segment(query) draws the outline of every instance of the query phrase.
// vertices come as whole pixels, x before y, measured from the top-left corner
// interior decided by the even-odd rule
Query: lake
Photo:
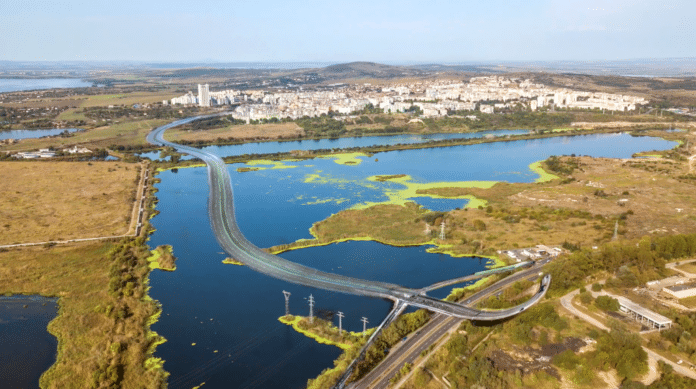
[[[58,78],[36,79],[14,79],[0,78],[0,93],[9,92],[35,90],[41,90],[57,88],[72,88],[91,87],[93,83],[77,79]]]
[[[11,139],[20,139],[39,138],[49,136],[53,136],[58,135],[66,131],[70,133],[83,130],[75,128],[62,128],[60,129],[47,129],[25,130],[18,130],[0,131],[0,140]]]
[[[47,325],[57,315],[58,307],[56,299],[37,296],[2,296],[0,300],[0,351],[0,386],[4,388],[38,388],[40,375],[56,361],[57,339],[47,332]]]
[[[341,149],[357,147],[366,147],[380,145],[414,144],[447,139],[463,139],[480,138],[488,136],[500,136],[528,134],[529,130],[494,130],[469,133],[416,134],[407,134],[387,136],[369,136],[348,138],[303,140],[291,141],[279,141],[255,142],[236,145],[216,146],[207,146],[202,149],[222,157],[249,154],[260,154],[283,153],[295,150],[310,150]],[[140,156],[154,160],[160,160],[159,152],[140,153]],[[192,159],[193,157],[184,154],[181,159]]]
[[[157,216],[151,220],[156,229],[149,242],[151,247],[171,243],[178,258],[176,272],[154,271],[151,275],[151,296],[162,304],[163,315],[152,328],[169,341],[157,348],[156,355],[166,361],[164,367],[171,373],[170,388],[190,388],[205,382],[206,388],[302,388],[340,354],[339,348],[318,344],[277,321],[284,312],[283,290],[291,292],[290,309],[292,314],[308,315],[307,296],[313,295],[320,315],[331,319],[337,310],[345,313],[344,328],[361,331],[360,317],[366,316],[372,325],[379,323],[391,307],[388,301],[335,293],[294,285],[254,272],[244,266],[224,265],[220,262],[227,256],[217,243],[210,227],[207,208],[208,187],[206,168],[187,168],[159,173]],[[244,164],[228,165],[235,193],[235,213],[240,228],[250,241],[263,248],[311,237],[309,230],[312,224],[350,207],[393,200],[393,194],[403,189],[404,185],[392,182],[376,182],[367,178],[376,175],[408,174],[418,183],[489,180],[513,182],[532,182],[538,177],[527,166],[551,155],[588,155],[596,157],[628,158],[635,152],[673,148],[677,143],[656,138],[634,137],[627,134],[597,134],[436,148],[383,152],[370,157],[358,157],[360,164],[340,165],[333,158],[255,165],[261,171],[237,172]],[[286,252],[281,257],[326,271],[417,287],[483,270],[488,261],[480,258],[453,258],[446,255],[426,253],[426,246],[392,247],[369,241],[353,241]],[[413,200],[432,209],[447,210],[463,206],[467,200],[441,201],[427,197],[410,197],[401,200]],[[275,152],[272,146],[287,147],[281,142],[264,143],[266,152]],[[443,298],[447,290],[432,295]],[[384,136],[386,143],[395,140]]]

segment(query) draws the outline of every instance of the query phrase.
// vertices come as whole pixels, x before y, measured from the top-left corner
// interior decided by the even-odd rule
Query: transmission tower
[[[431,230],[430,226],[426,221],[425,226],[425,230],[424,232],[426,236],[429,236],[431,234]]]
[[[310,293],[309,301],[308,301],[310,309],[309,311],[310,321],[312,324],[314,316],[313,313],[314,299],[312,295]]]
[[[366,324],[368,323],[368,319],[366,317],[362,317],[361,322],[362,320],[363,326],[363,336],[365,336],[366,332]]]
[[[285,299],[285,316],[288,316],[289,314],[289,298],[291,294],[292,293],[283,290],[283,292]]]
[[[337,312],[337,315],[339,319],[339,334],[342,334],[342,319],[344,316],[344,315],[341,311]]]
[[[441,223],[441,229],[439,237],[440,240],[445,240],[445,224],[444,219]]]
[[[612,240],[614,240],[618,239],[618,226],[619,228],[618,219],[615,224],[613,238],[612,236]]]

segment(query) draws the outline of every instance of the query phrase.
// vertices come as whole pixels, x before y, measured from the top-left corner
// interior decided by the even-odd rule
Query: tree
[[[607,296],[602,296],[598,296],[595,301],[595,305],[599,308],[605,311],[619,311],[620,305],[617,299]]]

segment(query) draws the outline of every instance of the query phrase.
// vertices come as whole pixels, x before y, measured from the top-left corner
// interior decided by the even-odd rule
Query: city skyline
[[[696,13],[696,4],[682,0],[664,4],[656,0],[603,2],[597,1],[493,1],[486,4],[442,1],[423,3],[405,1],[396,6],[391,3],[359,1],[348,4],[311,1],[299,3],[270,0],[232,3],[210,0],[200,2],[162,1],[137,2],[129,0],[113,4],[84,3],[78,0],[50,1],[21,1],[9,0],[0,16],[0,61],[144,61],[167,62],[322,62],[338,63],[356,61],[399,63],[506,61],[588,61],[691,57],[696,50],[695,28],[688,15]]]

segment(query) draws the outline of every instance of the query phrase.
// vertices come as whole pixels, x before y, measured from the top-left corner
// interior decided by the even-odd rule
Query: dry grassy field
[[[96,128],[74,133],[72,136],[65,138],[59,137],[31,139],[24,139],[17,143],[12,145],[4,145],[0,147],[1,151],[17,151],[34,150],[46,147],[50,145],[58,148],[78,144],[88,148],[92,147],[105,148],[114,144],[125,145],[139,145],[146,144],[146,135],[154,128],[172,120],[167,120],[157,119],[151,120],[145,120],[131,121],[114,124],[110,126]]]
[[[174,129],[167,132],[166,138],[172,141],[182,140],[193,141],[214,141],[219,138],[240,140],[249,139],[273,139],[303,136],[305,131],[295,123],[272,123],[268,124],[246,125],[236,125],[208,130],[193,131],[189,130]]]
[[[87,107],[115,105],[124,105],[128,106],[136,103],[143,104],[159,102],[163,100],[178,96],[179,94],[165,91],[163,92],[131,92],[119,94],[89,95],[54,98],[29,98],[20,102],[9,102],[2,105],[14,108],[33,108],[56,107],[74,107],[78,108]]]
[[[0,244],[9,244],[118,235],[127,233],[139,174],[140,165],[115,162],[94,162],[90,163],[66,162],[0,162],[0,212]]]
[[[635,238],[649,234],[672,233],[689,233],[696,229],[696,196],[693,183],[675,178],[686,173],[688,169],[685,163],[659,159],[629,160],[578,158],[580,168],[573,173],[575,181],[562,185],[551,185],[527,189],[509,197],[512,203],[519,206],[545,205],[550,207],[582,210],[608,217],[614,217],[629,210],[633,213],[626,218],[626,237]]]

